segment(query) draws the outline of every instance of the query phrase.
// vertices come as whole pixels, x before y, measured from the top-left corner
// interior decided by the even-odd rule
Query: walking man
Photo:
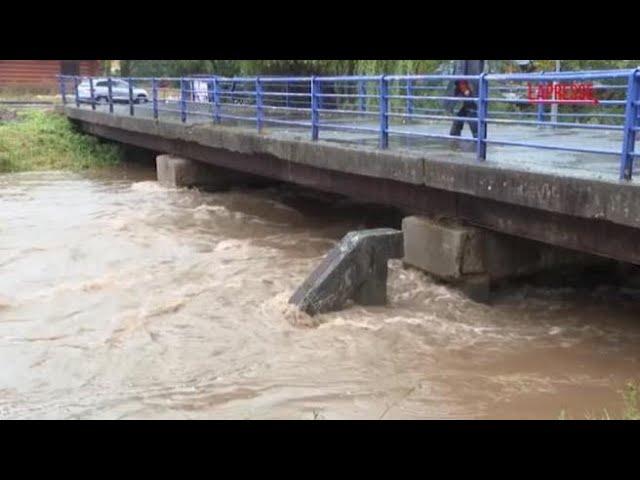
[[[445,110],[451,114],[454,114],[461,119],[454,120],[450,130],[450,136],[460,136],[464,126],[465,118],[477,118],[477,104],[475,100],[464,101],[460,102],[455,100],[445,100],[444,105]],[[476,97],[478,92],[478,81],[470,79],[461,79],[450,82],[447,91],[447,97]],[[483,73],[485,60],[456,60],[453,75],[479,75]],[[478,126],[476,121],[466,120],[472,132],[474,138],[477,138],[477,134]]]

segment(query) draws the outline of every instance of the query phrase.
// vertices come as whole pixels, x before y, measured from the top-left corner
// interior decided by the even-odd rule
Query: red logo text
[[[592,83],[580,83],[576,82],[570,83],[541,83],[533,84],[529,81],[527,97],[530,103],[550,103],[573,104],[597,104],[598,100],[595,96]]]

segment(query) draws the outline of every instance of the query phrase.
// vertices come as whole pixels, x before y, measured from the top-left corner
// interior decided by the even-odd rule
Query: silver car
[[[93,81],[93,98],[96,103],[101,104],[105,104],[109,103],[109,78],[95,78]],[[129,102],[129,89],[130,85],[127,81],[120,79],[111,79],[112,85],[111,91],[113,102]],[[90,83],[87,78],[78,85],[78,97],[81,102],[91,102],[91,96]],[[145,89],[132,87],[132,98],[135,103],[144,103],[148,102],[149,95]]]

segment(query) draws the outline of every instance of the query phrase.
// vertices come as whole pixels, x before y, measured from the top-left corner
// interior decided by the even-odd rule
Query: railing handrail
[[[640,128],[640,69],[620,69],[502,74],[489,72],[477,75],[433,74],[316,76],[264,75],[234,77],[202,74],[177,77],[144,77],[57,75],[63,103],[70,92],[65,84],[72,80],[76,105],[81,106],[79,85],[90,78],[90,102],[93,109],[104,94],[95,94],[95,79],[122,80],[129,84],[127,99],[130,115],[135,115],[138,98],[134,98],[134,84],[144,82],[152,84],[153,116],[157,121],[160,111],[177,112],[184,123],[190,115],[203,115],[189,106],[204,103],[210,104],[209,115],[213,122],[220,123],[222,119],[254,121],[259,132],[268,123],[310,127],[312,140],[318,140],[320,128],[379,132],[379,148],[387,148],[390,134],[442,139],[450,138],[477,142],[477,160],[485,160],[487,145],[496,144],[584,152],[613,154],[617,152],[600,148],[590,149],[562,145],[552,146],[523,141],[500,141],[487,138],[487,125],[492,124],[511,124],[623,131],[623,140],[620,152],[620,179],[631,180],[634,159],[640,155],[635,149],[635,140]],[[615,96],[596,101],[600,107],[624,108],[624,113],[574,113],[575,122],[559,122],[558,118],[570,117],[572,113],[553,113],[549,121],[545,120],[550,114],[545,111],[545,104],[562,104],[554,92],[550,99],[490,95],[490,91],[522,94],[534,84],[550,89],[564,82],[590,80],[626,80],[626,84],[619,83],[590,85],[599,91],[611,90]],[[406,120],[457,120],[477,125],[478,137],[473,139],[436,133],[428,133],[390,127],[389,122],[392,118]],[[324,122],[322,118],[327,113],[379,116],[377,128],[334,121]],[[444,103],[437,109],[418,107],[415,102],[450,102],[474,105],[472,117],[450,112]],[[452,93],[451,84],[464,79],[474,85],[475,94],[466,98]],[[624,125],[580,124],[577,119],[585,116],[613,119],[624,118]],[[537,103],[536,121],[526,120],[527,113],[508,106]],[[310,114],[310,120],[269,117],[275,111],[286,111],[294,115]],[[253,113],[229,114],[222,108],[230,105],[237,109],[252,109]],[[109,111],[113,113],[115,100],[111,81],[108,85]],[[496,119],[492,114],[526,116],[522,120]],[[180,96],[159,98],[159,91],[167,89]],[[503,82],[529,82],[529,86],[510,87]],[[489,110],[488,105],[495,106],[500,103],[506,105],[503,110]],[[166,102],[178,101],[178,107],[168,108]],[[427,86],[420,83],[441,83],[435,86]],[[597,103],[586,99],[585,104]],[[334,108],[327,107],[333,101]],[[173,82],[169,87],[164,82]],[[434,113],[426,115],[420,111]]]

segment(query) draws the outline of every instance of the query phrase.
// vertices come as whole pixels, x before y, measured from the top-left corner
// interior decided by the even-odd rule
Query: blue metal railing
[[[183,123],[189,119],[219,123],[226,121],[253,123],[260,133],[266,125],[281,125],[286,127],[308,129],[312,140],[318,140],[322,131],[339,131],[377,135],[379,148],[388,149],[390,137],[421,138],[437,141],[451,139],[474,143],[478,161],[487,159],[487,146],[522,147],[603,155],[617,155],[620,159],[620,179],[632,179],[634,158],[638,156],[635,143],[640,127],[640,70],[636,69],[525,74],[484,74],[476,76],[450,75],[417,75],[278,77],[238,77],[204,76],[140,78],[83,78],[75,76],[59,76],[60,92],[65,105],[69,91],[73,92],[75,105],[90,104],[92,109],[107,103],[112,114],[116,103],[128,104],[128,115],[136,115],[136,105],[150,100],[152,117],[157,120],[162,116],[178,117]],[[489,134],[491,124],[591,130],[618,131],[622,134],[620,149],[612,149],[530,142],[525,132],[522,138],[496,138]],[[550,88],[559,83],[597,81],[592,90],[599,93],[597,105],[577,102],[567,105],[554,99],[533,102],[525,94],[534,86],[542,85]],[[438,121],[462,121],[477,128],[477,136],[472,138],[410,127]],[[463,80],[474,85],[475,96],[461,97],[452,93],[451,83]],[[474,105],[470,115],[463,116],[459,107]],[[553,104],[573,111],[548,111]],[[443,108],[446,103],[458,105],[452,110]]]

